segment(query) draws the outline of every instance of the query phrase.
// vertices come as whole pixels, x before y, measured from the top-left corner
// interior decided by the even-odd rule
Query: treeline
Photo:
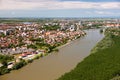
[[[4,55],[0,54],[0,63],[3,63],[5,60],[7,62],[12,60],[13,58],[14,60],[14,56],[8,55]]]
[[[19,62],[17,62],[15,60],[12,61],[15,61],[14,63],[12,68],[8,68],[8,64],[9,66],[8,62],[9,62],[13,59],[14,59],[13,56],[4,55],[0,55],[0,60],[1,58],[0,62],[3,66],[0,67],[0,75],[2,75],[8,73],[12,70],[17,70],[23,67],[29,63],[33,62],[33,60],[38,59],[41,57],[43,57],[43,54],[39,54],[41,55],[37,55],[33,58],[35,59],[24,60],[22,59],[21,58]]]
[[[59,43],[61,44],[57,43],[55,45],[51,45],[46,43],[42,43],[36,42],[35,44],[31,44],[26,47],[28,48],[32,48],[37,50],[38,49],[42,49],[46,51],[46,53],[49,53],[55,50],[55,51],[59,49],[55,48],[63,44]]]
[[[6,61],[6,65],[5,62],[1,68],[0,66],[0,75],[2,75],[8,73],[12,70],[17,70],[21,68],[27,64],[28,63],[30,63],[25,61],[26,60],[22,60],[19,62],[14,63],[14,66],[12,68],[8,69],[8,65]]]
[[[11,72],[9,71],[11,70],[7,69],[8,64],[7,63],[13,59],[14,59],[14,57],[9,55],[1,55],[0,53],[0,64],[4,65],[0,67],[0,75],[1,75]]]
[[[24,22],[39,22],[37,23],[41,22],[44,22],[46,20],[44,19],[31,18],[12,18],[6,19],[8,18],[4,19],[0,19],[0,23],[11,24]]]
[[[49,26],[45,25],[42,29],[48,30],[47,31],[60,29],[60,26],[58,25],[47,25]]]
[[[98,45],[92,50],[92,54],[87,57],[81,62],[76,66],[76,68],[68,73],[67,73],[59,78],[58,80],[109,80],[115,77],[116,76],[120,76],[120,35],[115,34],[118,33],[120,30],[118,29],[114,30],[114,34],[113,32],[113,29],[108,29],[105,34],[106,35],[104,39],[98,43]]]

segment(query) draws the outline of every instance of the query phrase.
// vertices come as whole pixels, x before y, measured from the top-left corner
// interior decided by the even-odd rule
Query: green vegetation
[[[41,56],[42,55],[37,55],[33,58],[35,59],[39,59]]]
[[[49,30],[55,30],[60,29],[60,26],[58,25],[51,26],[53,25],[49,26],[44,26],[44,28],[42,29]]]
[[[119,36],[120,30],[116,29],[107,29],[105,33],[106,36],[105,37],[102,41],[99,42],[97,46],[93,49],[91,53],[93,53],[86,58],[80,63],[77,65],[75,69],[68,73],[67,73],[57,80],[109,80],[117,76],[120,76],[120,34]],[[113,80],[115,80],[114,78]]]
[[[24,60],[19,61],[21,62],[15,64],[13,67],[14,71],[15,70],[19,69],[27,64],[28,63]]]
[[[5,37],[6,35],[4,33],[0,33],[0,37]]]
[[[14,57],[9,55],[0,55],[0,63],[4,66],[0,67],[0,75],[2,75],[10,72],[11,71],[7,69],[7,62],[12,61],[10,60],[14,59]]]
[[[100,29],[100,33],[103,33],[103,29]]]
[[[2,63],[6,61],[7,62],[12,61],[10,60],[14,59],[14,56],[8,55],[1,55],[0,53],[0,62]]]
[[[6,18],[1,19],[3,18],[0,18],[0,23],[11,24],[16,24],[14,23],[18,24],[16,23],[29,22],[36,22],[37,23],[46,21],[43,19],[39,19],[35,18],[37,19],[33,18],[9,18],[11,19],[8,18],[4,19]]]
[[[41,39],[33,39],[32,40],[37,42],[35,44],[31,44],[26,47],[28,48],[32,48],[37,50],[38,49],[42,49],[46,51],[48,53],[52,52],[53,51],[59,51],[55,48],[57,47],[66,43],[61,44],[63,43],[57,43],[53,45],[52,45],[45,43],[40,42],[41,40],[44,41]]]
[[[104,25],[102,24],[93,24],[92,27],[99,28],[100,28],[100,26]]]
[[[95,29],[102,28],[100,27],[104,25],[102,23],[98,23],[96,24],[89,25],[87,24],[81,24],[85,27],[83,27],[84,31],[86,29],[93,29],[94,28]]]
[[[111,47],[114,43],[111,38],[112,38],[112,35],[107,35],[107,36],[103,38],[104,39],[99,42],[98,43],[91,51],[91,53],[99,52],[101,50],[106,49]]]
[[[54,49],[53,50],[53,51],[58,52],[60,50],[56,48]]]
[[[28,61],[27,59],[27,63],[32,63],[33,61],[33,59],[29,59]]]
[[[2,67],[0,67],[0,75],[2,75],[10,72],[10,70],[9,70],[4,66]]]
[[[45,39],[37,38],[30,38],[30,41],[35,42],[43,42],[44,40]]]

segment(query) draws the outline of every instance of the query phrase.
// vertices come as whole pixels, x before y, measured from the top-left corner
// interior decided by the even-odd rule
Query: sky
[[[120,17],[120,0],[0,0],[0,17],[12,17],[10,18],[17,17]]]

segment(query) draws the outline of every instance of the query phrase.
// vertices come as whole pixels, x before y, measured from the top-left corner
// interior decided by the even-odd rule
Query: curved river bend
[[[71,43],[60,48],[59,52],[55,53],[53,53],[45,57],[38,60],[36,60],[32,63],[31,63],[19,70],[13,71],[11,73],[3,75],[4,76],[0,76],[0,80],[54,80],[58,78],[65,73],[71,71],[69,70],[74,69],[77,64],[90,54],[90,51],[97,43],[98,42],[104,37],[104,35],[99,33],[99,29],[94,29],[90,30],[86,30],[87,35],[84,37],[80,39],[78,39],[74,41],[70,42]]]

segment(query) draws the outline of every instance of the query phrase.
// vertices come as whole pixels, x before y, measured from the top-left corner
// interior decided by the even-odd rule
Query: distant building
[[[69,29],[70,31],[74,31],[75,30],[75,26],[73,25],[71,25]]]
[[[80,20],[78,24],[78,25],[82,26],[82,22]]]
[[[4,65],[0,63],[0,67],[2,67]]]
[[[77,25],[77,29],[75,30],[79,31],[80,29],[80,28],[84,27],[82,26],[82,22],[80,20]]]
[[[0,33],[2,33],[6,35],[9,35],[12,31],[13,33],[13,29],[8,29],[6,30],[0,30]]]

